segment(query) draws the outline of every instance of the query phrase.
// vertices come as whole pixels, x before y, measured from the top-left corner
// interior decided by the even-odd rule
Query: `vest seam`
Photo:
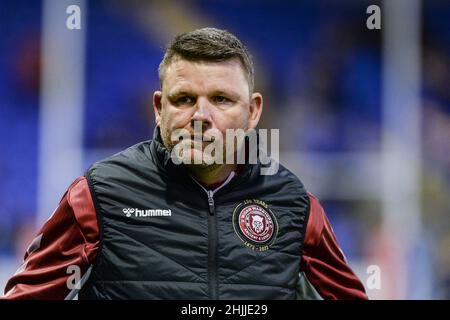
[[[99,242],[97,254],[94,261],[92,261],[92,268],[91,275],[97,274],[97,271],[99,263],[98,263],[103,255],[103,247],[104,241],[103,237],[104,229],[104,223],[102,215],[99,213],[103,210],[99,203],[95,189],[93,177],[91,175],[95,168],[91,168],[91,169],[87,171],[85,175],[87,182],[91,195],[96,213],[97,223],[99,230]],[[97,288],[100,290],[100,294],[103,295],[103,285],[101,288]],[[80,291],[81,295],[82,293],[81,289]],[[88,284],[88,280],[86,284]]]
[[[305,218],[303,222],[303,238],[301,242],[300,251],[299,255],[300,254],[303,259],[303,251],[304,243],[306,236],[307,229],[309,221],[310,215],[311,206],[310,203],[310,199],[306,190],[305,191],[305,195],[307,195],[302,197],[306,198]]]

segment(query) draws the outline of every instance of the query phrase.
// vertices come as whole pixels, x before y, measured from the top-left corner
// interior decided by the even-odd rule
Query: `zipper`
[[[215,209],[214,200],[213,195],[214,197],[214,192],[210,190],[207,191],[208,199],[209,211],[210,215],[214,215],[215,213]]]
[[[209,295],[210,299],[214,300],[218,300],[217,260],[217,250],[218,252],[217,244],[218,240],[217,227],[217,220],[215,207],[214,194],[220,189],[229,183],[235,175],[233,171],[223,184],[214,190],[207,190],[199,183],[194,179],[193,180],[206,192],[208,200],[208,207],[209,211],[208,218],[208,287]]]
[[[214,191],[207,191],[208,197],[209,212],[208,219],[208,282],[208,286],[210,297],[213,301],[218,299],[218,292],[217,269],[217,219],[215,214],[214,195]]]

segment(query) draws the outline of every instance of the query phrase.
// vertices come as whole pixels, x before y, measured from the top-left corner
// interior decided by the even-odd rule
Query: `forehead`
[[[189,61],[178,58],[173,61],[167,66],[163,83],[163,88],[169,91],[194,90],[217,90],[239,92],[248,92],[249,89],[247,80],[240,60],[237,58],[219,62],[193,61]]]

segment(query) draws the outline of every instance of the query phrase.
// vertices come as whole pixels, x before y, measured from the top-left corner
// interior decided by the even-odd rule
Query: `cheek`
[[[244,108],[234,108],[218,115],[217,119],[218,119],[217,124],[222,131],[228,128],[234,129],[243,128],[247,127],[249,116],[248,110]]]
[[[172,131],[175,129],[180,128],[184,128],[190,122],[191,116],[191,112],[188,110],[182,110],[174,108],[169,106],[162,112],[161,117],[161,121],[168,131]]]
[[[168,107],[162,110],[161,115],[161,121],[160,123],[161,133],[164,145],[170,150],[177,144],[171,141],[172,134],[176,129],[185,128],[188,123],[190,122],[190,117],[185,111],[181,111],[177,109]]]

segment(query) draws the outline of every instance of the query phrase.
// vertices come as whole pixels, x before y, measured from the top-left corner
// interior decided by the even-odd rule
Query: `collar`
[[[156,161],[158,166],[163,169],[167,169],[167,168],[170,164],[174,165],[171,159],[170,153],[163,143],[161,136],[160,128],[159,126],[155,126],[153,134],[153,139],[151,145],[151,151]]]
[[[155,126],[153,134],[153,139],[150,145],[150,150],[157,165],[160,169],[164,171],[169,173],[173,173],[175,178],[179,178],[182,176],[190,176],[189,172],[185,166],[181,165],[177,165],[172,162],[170,153],[163,143],[159,126]],[[248,162],[249,148],[248,141],[246,138],[246,163],[238,165],[236,172],[231,172],[238,177],[234,181],[238,180],[243,181],[251,176],[258,175],[259,169],[260,164],[250,164]],[[212,186],[208,186],[208,188],[217,187],[214,185]],[[259,144],[259,138],[258,141]]]

